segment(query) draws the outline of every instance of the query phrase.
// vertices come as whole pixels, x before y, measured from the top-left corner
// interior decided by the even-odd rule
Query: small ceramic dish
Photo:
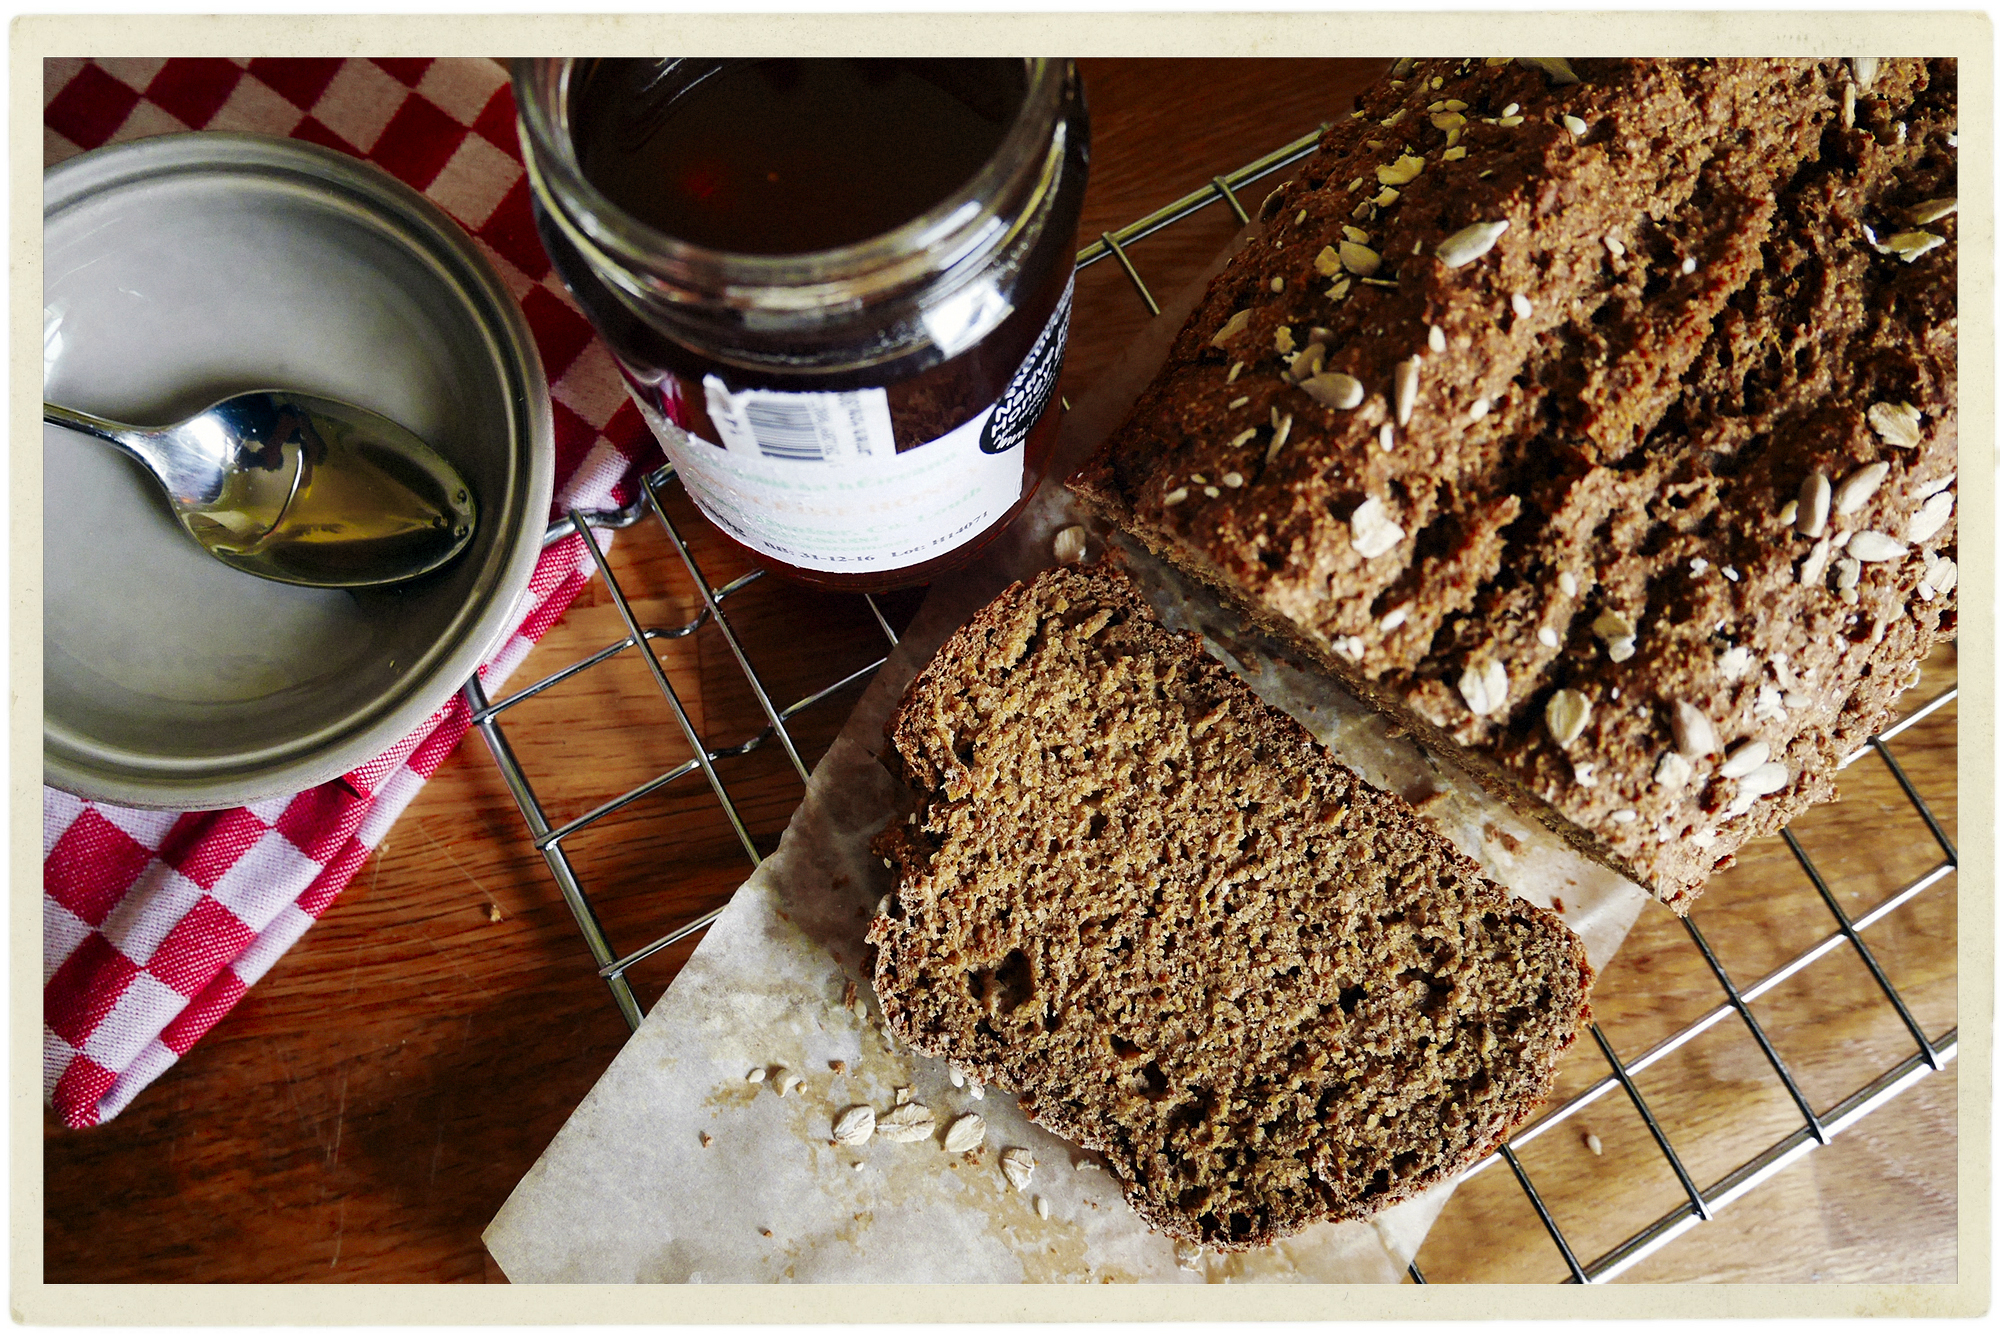
[[[537,561],[553,484],[552,426],[544,373],[521,311],[467,236],[425,199],[361,161],[296,141],[224,134],[184,134],[134,141],[70,159],[44,174],[44,398],[135,425],[172,422],[236,392],[280,386],[363,405],[406,425],[458,468],[476,493],[481,525],[470,548],[445,570],[391,590],[321,591],[273,583],[237,573],[204,554],[176,525],[159,490],[133,463],[97,441],[48,425],[43,430],[44,777],[48,783],[91,798],[151,807],[210,810],[299,790],[340,775],[394,745],[448,700],[504,635]]]

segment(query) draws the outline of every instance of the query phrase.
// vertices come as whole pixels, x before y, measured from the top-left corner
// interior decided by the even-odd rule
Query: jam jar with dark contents
[[[969,559],[1031,496],[1047,470],[1060,413],[1052,410],[1069,315],[1079,213],[1088,165],[1088,120],[1079,77],[1070,61],[1030,59],[824,59],[523,60],[512,70],[538,230],[560,276],[617,358],[632,394],[699,509],[768,568],[820,586],[865,592],[920,583]]]

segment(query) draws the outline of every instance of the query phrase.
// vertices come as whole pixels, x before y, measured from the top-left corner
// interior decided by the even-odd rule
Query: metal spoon
[[[398,583],[439,568],[460,552],[472,538],[477,508],[459,472],[412,433],[378,413],[333,400],[278,389],[234,395],[176,425],[145,429],[44,402],[44,421],[81,431],[112,444],[144,466],[165,489],[177,520],[206,551],[235,568],[266,579],[315,587],[352,588]]]

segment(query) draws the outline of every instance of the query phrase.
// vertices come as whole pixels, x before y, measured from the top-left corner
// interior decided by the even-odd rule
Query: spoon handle
[[[171,493],[174,489],[173,482],[158,455],[155,433],[49,402],[44,400],[44,421],[88,434],[114,446],[146,467]]]
[[[177,467],[175,459],[161,448],[160,433],[104,418],[49,402],[44,400],[44,421],[84,433],[110,444],[145,467],[167,491],[177,507],[194,499],[205,474],[190,476],[186,467]]]
[[[122,447],[127,446],[123,436],[131,431],[130,426],[49,402],[44,400],[44,421],[80,431]]]

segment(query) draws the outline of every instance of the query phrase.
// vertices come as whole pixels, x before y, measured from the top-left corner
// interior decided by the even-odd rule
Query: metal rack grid
[[[486,742],[569,909],[618,1010],[632,1029],[637,1030],[644,1016],[627,976],[631,967],[707,927],[722,909],[701,914],[627,954],[616,954],[563,842],[629,805],[698,771],[705,779],[754,869],[762,859],[716,766],[719,760],[747,755],[777,738],[803,787],[810,775],[786,723],[800,714],[872,678],[886,655],[780,709],[749,660],[724,607],[724,601],[766,576],[757,568],[717,588],[700,568],[680,530],[662,502],[661,492],[674,477],[671,464],[643,477],[640,497],[621,510],[571,511],[545,533],[544,546],[576,534],[584,542],[627,630],[626,637],[498,701],[488,701],[476,675],[461,689],[475,725]],[[693,753],[691,758],[566,822],[552,825],[500,724],[505,713],[547,690],[607,662],[636,645],[643,646],[642,657]],[[712,620],[724,638],[767,720],[762,730],[735,744],[716,748],[700,736],[651,643],[690,637]],[[642,628],[628,596],[608,564],[595,530],[631,527],[650,511],[683,563],[704,606],[691,620],[666,628]],[[891,649],[898,639],[874,596],[863,596]]]
[[[1858,918],[1851,918],[1790,828],[1780,834],[1797,865],[1831,915],[1835,928],[1808,948],[1746,987],[1734,983],[1691,913],[1679,921],[1721,989],[1722,1002],[1629,1061],[1621,1058],[1599,1025],[1593,1022],[1588,1031],[1613,1072],[1566,1102],[1544,1113],[1460,1178],[1465,1181],[1500,1161],[1509,1166],[1575,1283],[1605,1282],[1617,1277],[1811,1151],[1821,1146],[1957,1055],[1957,1026],[1934,1036],[1925,1031],[1861,934],[1957,872],[1958,850],[1889,748],[1890,740],[1957,700],[1955,688],[1943,691],[1846,758],[1842,768],[1872,753],[1885,765],[1939,847],[1940,861]],[[1543,1201],[1516,1152],[1615,1090],[1623,1091],[1680,1185],[1686,1199],[1592,1260],[1583,1262]],[[1633,1078],[1733,1015],[1737,1015],[1802,1117],[1800,1126],[1704,1188],[1697,1184]],[[1749,1006],[1753,1002],[1845,945],[1852,947],[1915,1044],[1915,1052],[1831,1106],[1817,1111]],[[1415,1283],[1427,1281],[1413,1260],[1408,1270]]]
[[[1887,742],[1957,699],[1956,688],[1938,695],[1846,759],[1848,764],[1871,753],[1886,765],[1942,851],[1940,862],[1858,918],[1851,918],[1790,830],[1781,835],[1836,925],[1817,943],[1746,987],[1733,982],[1691,914],[1681,923],[1719,985],[1723,999],[1698,1019],[1626,1061],[1595,1022],[1588,1031],[1613,1073],[1536,1119],[1460,1180],[1505,1162],[1576,1283],[1609,1282],[1954,1059],[1959,1031],[1927,1034],[1865,941],[1862,933],[1957,872],[1957,849],[1890,749]],[[703,913],[625,955],[616,953],[562,844],[606,816],[699,771],[755,869],[761,859],[717,768],[718,761],[747,754],[776,739],[804,787],[809,775],[787,722],[871,679],[898,638],[874,597],[864,599],[886,641],[883,656],[783,707],[775,705],[729,620],[724,604],[765,575],[757,569],[718,587],[710,584],[661,498],[675,477],[670,464],[643,478],[640,498],[621,510],[572,511],[545,534],[545,545],[578,534],[591,553],[627,631],[626,637],[498,701],[488,701],[476,677],[463,688],[464,697],[620,1013],[635,1030],[643,1016],[626,974],[635,964],[704,929],[722,910]],[[637,646],[693,753],[692,758],[560,825],[552,825],[507,740],[501,721],[508,710]],[[1593,1260],[1582,1260],[1549,1209],[1516,1152],[1616,1090],[1621,1091],[1640,1117],[1687,1198]],[[1730,1017],[1738,1016],[1800,1113],[1799,1127],[1705,1187],[1696,1182],[1633,1078]],[[1843,946],[1852,947],[1914,1041],[1917,1051],[1828,1108],[1816,1109],[1750,1009],[1751,1003]],[[713,620],[767,719],[761,731],[729,746],[712,746],[699,735],[651,644],[691,636]],[[629,528],[650,511],[694,582],[704,606],[691,620],[669,627],[643,627],[609,565],[594,530]],[[1319,139],[1315,130],[1088,244],[1078,254],[1078,268],[1113,258],[1151,314],[1160,310],[1127,251],[1130,246],[1220,201],[1244,224],[1249,221],[1236,191],[1305,158]],[[1417,1284],[1427,1281],[1413,1259],[1407,1273]]]

